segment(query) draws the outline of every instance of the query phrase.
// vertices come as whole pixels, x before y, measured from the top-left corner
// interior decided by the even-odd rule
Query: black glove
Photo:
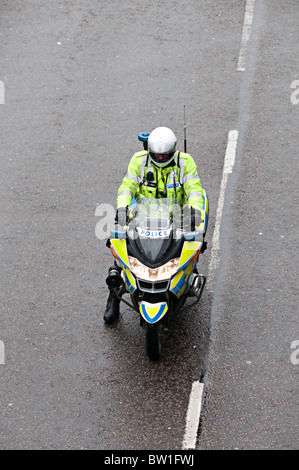
[[[198,228],[204,221],[202,218],[201,211],[192,207],[191,208],[191,231],[195,231],[197,226]]]
[[[122,207],[116,210],[115,222],[123,227],[126,225],[127,221],[128,212],[128,208],[126,207]]]

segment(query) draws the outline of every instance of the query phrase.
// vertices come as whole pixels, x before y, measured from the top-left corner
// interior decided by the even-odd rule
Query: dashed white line
[[[227,146],[225,158],[223,170],[223,174],[227,174],[232,173],[232,171],[235,161],[236,150],[238,137],[238,131],[236,130],[231,130],[229,133]]]
[[[245,71],[245,67],[247,54],[248,44],[250,38],[252,26],[254,6],[255,0],[247,0],[245,9],[245,13],[241,45],[237,70],[240,71]]]
[[[0,104],[5,104],[5,89],[4,82],[2,81],[0,81]]]
[[[195,449],[196,442],[201,410],[204,384],[199,382],[200,381],[195,381],[192,385],[192,387],[189,399],[189,403],[186,418],[186,424],[184,438],[182,448],[184,450],[190,450]]]
[[[209,265],[208,273],[209,285],[212,286],[215,273],[220,261],[220,226],[223,212],[225,192],[227,184],[228,175],[232,172],[234,165],[237,145],[238,135],[238,130],[231,130],[228,135],[228,139],[226,153],[224,162],[223,173],[220,190],[218,203],[216,217],[215,226],[213,234],[212,242],[211,257]]]
[[[227,186],[228,175],[232,173],[235,161],[238,137],[239,133],[238,130],[231,130],[229,133],[225,158],[216,216],[215,226],[213,234],[212,243],[211,257],[209,265],[208,275],[211,286],[212,285],[216,270],[220,261],[220,227],[224,204],[226,186]],[[187,411],[185,433],[182,448],[184,450],[190,450],[195,449],[201,411],[204,384],[197,381],[193,383],[189,399],[189,403]],[[245,71],[246,60],[249,40],[251,33],[255,0],[247,0],[246,6],[241,45],[238,64],[238,71]]]
[[[0,341],[0,364],[5,364],[5,349],[3,341]]]
[[[231,130],[228,135],[227,147],[224,161],[223,172],[217,209],[215,226],[213,234],[211,256],[208,273],[209,284],[213,286],[213,281],[215,273],[220,261],[220,227],[224,204],[225,192],[227,184],[228,175],[232,173],[235,161],[238,137],[239,133],[238,130]],[[198,381],[195,381],[192,386],[186,418],[186,422],[185,433],[182,448],[185,450],[190,450],[195,449],[201,410],[204,384]]]

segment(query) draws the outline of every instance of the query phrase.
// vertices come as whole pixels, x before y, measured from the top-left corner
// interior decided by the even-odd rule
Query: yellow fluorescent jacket
[[[148,197],[171,197],[176,196],[181,203],[186,204],[201,211],[204,203],[204,194],[197,171],[196,165],[191,155],[180,152],[176,152],[173,166],[161,168],[155,166],[146,151],[142,151],[134,154],[129,164],[127,174],[124,178],[117,194],[117,208],[129,206],[133,198],[139,189],[141,195]],[[146,177],[150,171],[153,175],[152,183],[158,183],[158,188],[150,187]]]

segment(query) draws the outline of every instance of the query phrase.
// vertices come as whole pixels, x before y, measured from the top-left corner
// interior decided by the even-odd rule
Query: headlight
[[[132,257],[129,257],[130,268],[135,275],[140,278],[147,280],[165,280],[171,278],[177,271],[178,264],[179,262],[179,258],[170,261],[164,265],[155,269],[149,268],[141,263],[136,259]]]

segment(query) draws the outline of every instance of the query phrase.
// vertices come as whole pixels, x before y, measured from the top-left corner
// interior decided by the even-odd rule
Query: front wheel
[[[161,326],[160,322],[156,322],[158,323],[149,324],[151,323],[146,323],[146,332],[145,330],[146,338],[146,352],[149,359],[153,361],[157,361],[160,357],[161,349],[161,340],[160,336]]]

